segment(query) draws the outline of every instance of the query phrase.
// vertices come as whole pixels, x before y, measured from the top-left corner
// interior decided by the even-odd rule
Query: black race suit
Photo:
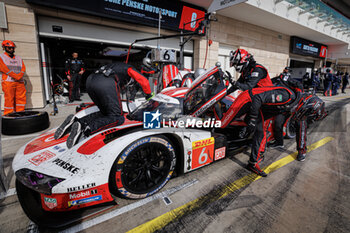
[[[267,69],[262,66],[258,64],[254,63],[243,71],[240,77],[236,83],[236,87],[231,88],[228,90],[228,94],[237,89],[237,87],[243,91],[251,89],[257,87],[262,87],[273,86],[269,75]],[[229,125],[232,120],[237,117],[236,114],[241,115],[247,112],[250,109],[244,107],[248,102],[245,96],[241,96],[241,93],[235,100],[226,112],[222,113],[217,111],[216,113],[217,118],[222,121],[222,126],[223,128]]]
[[[254,164],[261,161],[261,152],[265,151],[266,143],[266,133],[267,129],[264,129],[264,121],[270,118],[286,111],[289,111],[293,106],[297,105],[300,99],[300,94],[296,94],[291,90],[287,88],[283,87],[268,87],[266,88],[256,88],[248,93],[250,95],[251,101],[250,113],[249,118],[252,119],[256,119],[256,128],[255,133],[253,139],[252,147],[250,159],[250,163]],[[301,121],[296,123],[297,129],[297,148],[299,152],[306,153],[306,118]]]
[[[272,79],[272,83],[276,86],[280,86],[289,88],[296,91],[300,91],[300,93],[303,89],[303,87],[302,83],[290,77],[290,75],[291,74],[283,72],[285,73],[282,73],[278,76]],[[289,112],[286,112],[279,114],[275,117],[274,126],[274,137],[277,145],[283,145],[283,126],[286,120],[290,117],[290,113]]]
[[[120,94],[120,89],[125,87],[132,77],[142,88],[144,93],[147,95],[151,94],[150,86],[148,80],[133,67],[130,65],[123,63],[114,63],[102,67],[95,73],[90,75],[87,79],[87,92],[95,104],[99,107],[100,111],[86,116],[80,119],[81,123],[90,127],[91,134],[101,130],[123,124],[124,120],[125,120],[123,115]]]

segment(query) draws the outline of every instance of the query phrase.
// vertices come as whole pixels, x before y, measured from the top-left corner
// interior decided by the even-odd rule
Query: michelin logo
[[[99,196],[95,196],[87,198],[76,200],[70,201],[68,202],[68,206],[72,206],[84,204],[95,201],[99,201],[102,200],[102,195],[97,195]]]
[[[143,119],[143,128],[146,129],[159,129],[161,126],[161,121],[160,116],[161,118],[161,112],[160,114],[158,109],[156,112],[144,112]]]

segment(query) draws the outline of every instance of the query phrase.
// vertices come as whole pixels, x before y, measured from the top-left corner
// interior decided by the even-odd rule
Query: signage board
[[[310,56],[320,58],[325,58],[327,54],[327,52],[328,46],[311,41],[301,38],[293,36],[291,38],[290,48],[290,52],[296,54],[307,56]]]
[[[202,8],[176,0],[126,0],[73,0],[26,0],[27,3],[34,4],[86,14],[107,18],[115,19],[128,22],[150,26],[154,27],[158,27],[159,14],[161,13],[161,28],[178,31],[184,27],[184,23],[190,22],[197,19],[203,18],[205,15],[205,10]],[[185,26],[185,30],[194,31],[199,25],[199,21],[186,24]]]

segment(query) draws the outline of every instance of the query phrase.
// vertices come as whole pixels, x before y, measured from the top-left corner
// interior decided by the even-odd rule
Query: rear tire
[[[156,135],[158,136],[150,136],[139,139],[127,146],[114,162],[110,173],[109,184],[111,192],[115,195],[132,199],[138,199],[147,197],[152,195],[161,189],[166,184],[173,174],[176,164],[176,156],[175,151],[169,139],[164,136]]]
[[[6,135],[19,135],[32,133],[36,132],[41,131],[48,128],[50,124],[49,117],[47,112],[33,111],[22,111],[20,112],[16,112],[8,114],[2,117],[2,133]]]

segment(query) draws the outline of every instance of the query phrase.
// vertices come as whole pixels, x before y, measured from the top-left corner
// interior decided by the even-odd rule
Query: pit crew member
[[[67,78],[69,82],[69,101],[70,103],[74,101],[74,100],[81,101],[80,96],[80,89],[81,77],[84,72],[85,72],[84,63],[81,59],[78,59],[78,53],[74,52],[72,54],[72,58],[67,59],[65,62],[65,71]]]
[[[6,115],[13,112],[24,111],[26,102],[26,91],[23,76],[25,72],[26,68],[22,60],[19,56],[14,54],[15,52],[15,43],[9,40],[5,40],[2,42],[2,46],[5,51],[4,54],[0,54],[0,72],[2,75],[2,88],[4,95],[5,100],[4,105],[4,115]]]
[[[289,71],[289,67],[285,67],[282,73],[278,76],[272,79],[272,83],[276,86],[286,87],[293,90],[298,92],[302,92],[303,91],[303,87],[302,83],[292,78],[291,77]],[[275,117],[274,126],[274,136],[275,140],[271,145],[270,143],[269,147],[274,148],[280,148],[280,149],[284,148],[283,137],[283,126],[286,120],[290,117],[290,113],[289,112],[285,112],[280,114],[279,114]]]
[[[238,49],[235,51],[231,51],[230,56],[230,66],[235,68],[237,72],[241,73],[240,77],[236,82],[234,79],[228,72],[226,72],[230,81],[232,85],[227,91],[228,95],[238,89],[245,91],[257,87],[262,87],[273,86],[273,85],[268,72],[266,68],[259,64],[257,64],[252,55],[243,49]],[[222,122],[222,126],[224,127],[228,126],[231,121],[235,118],[237,114],[241,115],[242,112],[246,113],[249,109],[246,104],[247,99],[243,96],[239,95],[230,107],[225,113],[221,113],[217,116]],[[214,108],[218,108],[218,104],[216,104]]]
[[[298,153],[297,160],[300,161],[304,161],[306,156],[307,149],[306,144],[307,136],[306,132],[307,128],[307,117],[313,115],[315,120],[323,119],[326,115],[324,107],[324,102],[316,96],[298,92],[296,93],[285,87],[266,87],[264,88],[255,88],[247,92],[241,93],[251,102],[249,118],[247,129],[247,134],[254,133],[250,158],[247,168],[253,172],[261,176],[265,177],[268,175],[260,168],[259,163],[264,159],[261,153],[265,151],[266,141],[266,133],[267,129],[264,129],[264,121],[283,112],[291,111],[293,115],[293,119],[296,123],[297,138],[296,136]]]
[[[54,137],[57,139],[61,138],[70,127],[71,125],[71,131],[67,141],[67,147],[70,148],[76,143],[82,134],[88,136],[96,132],[110,127],[114,127],[123,124],[125,119],[123,115],[120,94],[120,89],[125,88],[129,81],[132,79],[141,85],[143,91],[146,95],[146,99],[150,99],[153,95],[152,95],[149,83],[147,79],[133,67],[131,65],[123,63],[114,63],[103,66],[93,74],[88,77],[86,85],[88,94],[101,111],[99,111],[88,115],[82,118],[78,119],[73,115],[68,116],[62,124],[56,131]]]

